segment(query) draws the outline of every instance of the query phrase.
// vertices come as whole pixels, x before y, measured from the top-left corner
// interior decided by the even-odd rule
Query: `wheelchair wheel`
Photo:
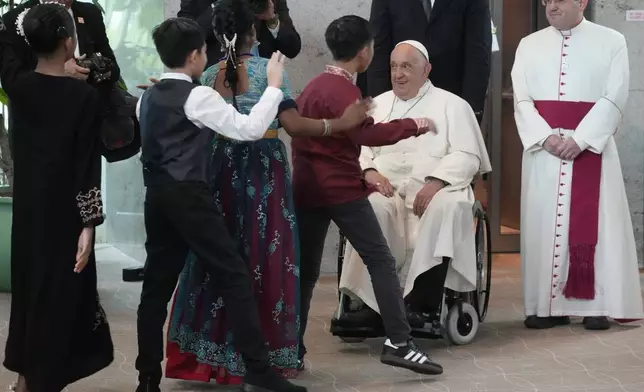
[[[472,342],[478,331],[480,323],[477,311],[472,305],[466,302],[462,302],[463,318],[459,317],[459,312],[458,305],[455,305],[450,308],[445,321],[445,333],[448,340],[455,345],[466,345]]]
[[[475,245],[476,251],[477,277],[476,290],[474,294],[474,305],[478,315],[478,321],[483,322],[487,314],[491,286],[492,270],[491,236],[489,223],[487,217],[483,211],[479,209],[476,214]]]
[[[365,341],[366,339],[367,338],[355,337],[340,337],[340,341],[341,340],[346,343],[360,343]]]

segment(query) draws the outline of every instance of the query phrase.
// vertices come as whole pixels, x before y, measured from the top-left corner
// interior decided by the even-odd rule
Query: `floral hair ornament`
[[[228,58],[230,58],[235,65],[234,66],[236,69],[236,62],[235,47],[237,38],[237,34],[235,32],[232,39],[230,40],[229,41],[225,34],[223,36],[225,48],[226,48]]]
[[[16,24],[16,29],[18,34],[23,37],[23,38],[27,44],[29,44],[24,31],[24,27],[23,25],[24,19],[26,15],[30,9],[25,9],[17,16],[15,24]]]
[[[32,8],[28,8],[24,10],[17,16],[15,24],[16,24],[16,30],[18,34],[24,38],[25,42],[29,43],[26,37],[26,35],[24,31],[24,19],[26,15],[31,9]],[[53,1],[49,0],[51,1],[46,1],[40,4],[55,4],[62,7],[66,7],[64,5],[57,1]]]

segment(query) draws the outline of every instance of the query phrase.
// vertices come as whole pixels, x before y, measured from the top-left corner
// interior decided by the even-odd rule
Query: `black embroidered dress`
[[[102,224],[103,216],[100,188],[101,163],[98,147],[98,93],[86,83],[71,78],[45,75],[24,68],[13,51],[10,37],[0,28],[0,69],[2,85],[10,98],[12,147],[15,168],[11,262],[12,293],[10,322],[4,364],[7,369],[25,375],[30,392],[50,392],[63,390],[66,385],[97,372],[113,361],[113,348],[109,327],[98,297],[96,264],[93,252],[86,268],[79,275],[74,270],[79,235],[84,227]]]

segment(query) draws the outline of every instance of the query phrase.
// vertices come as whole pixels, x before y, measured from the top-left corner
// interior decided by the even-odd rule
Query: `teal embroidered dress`
[[[270,358],[272,365],[288,378],[297,375],[299,316],[299,261],[297,231],[291,187],[291,176],[285,146],[279,138],[267,138],[252,142],[244,142],[217,138],[214,143],[213,170],[214,197],[221,209],[232,235],[239,239],[239,250],[247,262],[257,300],[263,331],[270,348]],[[168,337],[166,376],[173,378],[206,381],[214,379],[220,384],[238,384],[245,370],[241,356],[231,342],[231,334],[226,318],[226,305],[216,291],[212,292],[207,284],[209,277],[190,256],[179,282],[169,326]],[[236,97],[240,112],[247,115],[267,87],[266,67],[268,59],[252,56],[245,61],[249,79],[249,90]],[[206,70],[202,78],[202,85],[213,86],[219,69],[217,64]],[[283,90],[285,100],[291,99],[288,82],[285,78]],[[271,129],[278,129],[277,121],[271,125]]]

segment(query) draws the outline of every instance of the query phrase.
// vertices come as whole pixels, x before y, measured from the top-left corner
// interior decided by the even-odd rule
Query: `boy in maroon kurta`
[[[313,290],[318,278],[326,234],[331,220],[335,222],[359,254],[369,270],[387,336],[381,356],[381,362],[427,374],[441,374],[443,369],[415,346],[411,340],[400,285],[396,274],[395,263],[370,203],[359,160],[361,145],[372,146],[392,145],[403,139],[425,133],[430,122],[426,119],[407,119],[377,124],[370,117],[361,127],[345,134],[311,138],[294,138],[292,142],[294,175],[293,184],[301,251],[300,265],[301,295],[300,361],[306,352],[303,342]],[[296,101],[301,115],[318,119],[338,118],[350,104],[361,98],[360,90],[353,84],[353,74],[366,70],[373,56],[373,35],[366,20],[357,16],[346,16],[332,22],[325,33],[326,42],[335,60],[335,65],[326,67],[325,72],[311,81]]]

